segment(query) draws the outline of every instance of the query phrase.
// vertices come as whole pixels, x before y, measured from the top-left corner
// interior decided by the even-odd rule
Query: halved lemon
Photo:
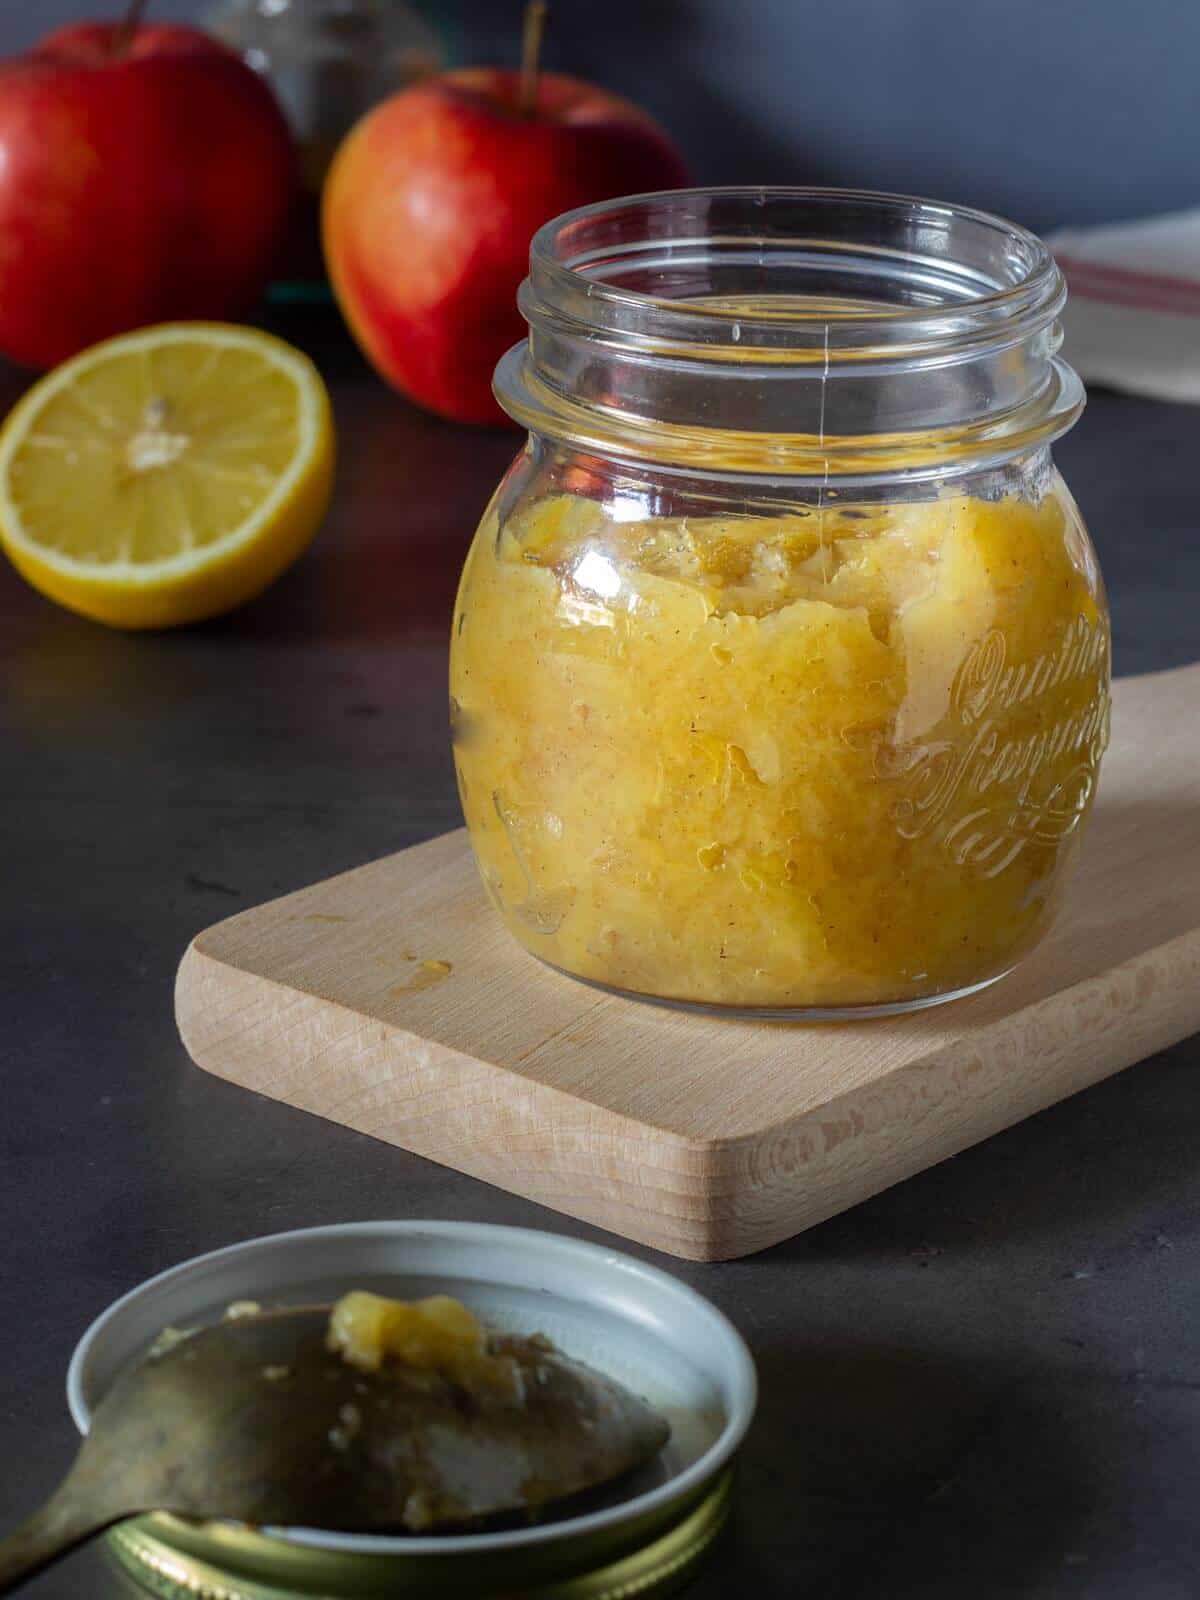
[[[75,356],[39,381],[18,403],[0,431],[0,540],[16,568],[41,592],[77,612],[113,626],[133,629],[170,627],[226,612],[262,591],[293,562],[313,537],[328,505],[333,480],[334,434],[327,391],[314,365],[292,346],[258,330],[221,324],[181,323],[156,326],[105,341]]]

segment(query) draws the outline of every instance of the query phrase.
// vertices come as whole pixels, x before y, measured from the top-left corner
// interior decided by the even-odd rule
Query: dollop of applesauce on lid
[[[519,1369],[511,1357],[490,1353],[487,1329],[464,1304],[449,1296],[437,1295],[414,1301],[402,1301],[363,1291],[351,1291],[336,1302],[331,1311],[327,1341],[330,1349],[364,1372],[379,1372],[394,1363],[409,1372],[432,1372],[468,1390],[488,1389],[518,1397],[521,1384]]]
[[[518,508],[502,528],[489,513],[465,567],[454,631],[451,682],[457,770],[472,843],[489,892],[517,939],[556,967],[617,988],[692,1002],[793,1008],[891,1003],[966,987],[1004,970],[1043,932],[1092,797],[1107,734],[1109,641],[1102,592],[1069,496],[1058,484],[1038,500],[949,496],[920,503],[846,505],[777,516],[612,520],[597,502],[563,493]]]

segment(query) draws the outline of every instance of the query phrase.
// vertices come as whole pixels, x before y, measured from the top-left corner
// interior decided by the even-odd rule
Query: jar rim
[[[828,322],[869,339],[885,321],[889,329],[905,327],[919,338],[921,330],[961,322],[963,314],[1010,318],[1028,309],[1053,307],[1056,314],[1065,295],[1065,281],[1048,247],[1034,232],[986,210],[905,194],[812,185],[732,185],[645,193],[601,201],[563,213],[537,229],[530,246],[530,278],[568,288],[585,282],[589,300],[598,312],[607,303],[689,319],[717,330],[740,324],[738,343],[745,349],[747,329],[761,320],[771,331]],[[1023,254],[1011,283],[989,283],[981,292],[936,305],[875,304],[868,310],[794,304],[747,313],[734,306],[614,286],[585,269],[596,260],[595,248],[563,258],[589,224],[640,211],[652,222],[657,208],[677,210],[690,200],[740,202],[763,210],[768,204],[789,203],[817,207],[855,205],[868,212],[969,224],[1010,242],[1006,260],[1013,263],[1015,250]],[[701,234],[682,234],[664,241],[671,245],[679,238],[705,243]]]
[[[732,186],[631,195],[576,209],[544,224],[531,241],[530,270],[518,296],[530,337],[500,361],[496,395],[509,414],[532,430],[579,441],[604,453],[713,470],[778,476],[929,477],[1007,460],[1063,433],[1083,408],[1082,385],[1058,355],[1066,282],[1046,245],[1028,230],[983,210],[910,196],[812,186]]]

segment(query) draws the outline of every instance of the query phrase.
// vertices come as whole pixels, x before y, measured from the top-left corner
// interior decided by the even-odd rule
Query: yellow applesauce
[[[560,493],[518,504],[503,525],[489,511],[465,567],[454,628],[451,679],[457,770],[470,839],[490,894],[517,940],[558,969],[619,989],[686,1002],[796,1010],[897,1004],[965,989],[1005,970],[1044,930],[1091,801],[1108,728],[1109,636],[1102,589],[1076,510],[1058,479],[1040,499],[947,496],[919,503],[835,504],[773,515],[622,519],[585,497]]]
[[[331,1309],[327,1345],[349,1364],[367,1372],[377,1372],[390,1365],[412,1373],[435,1373],[465,1388],[516,1391],[520,1378],[512,1357],[490,1352],[486,1328],[464,1304],[447,1295],[434,1295],[417,1301],[402,1301],[358,1290],[343,1295]]]

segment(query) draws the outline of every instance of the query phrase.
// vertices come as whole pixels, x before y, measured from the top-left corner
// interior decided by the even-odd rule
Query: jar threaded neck
[[[1069,428],[1084,404],[1080,380],[1057,356],[1066,282],[1045,245],[1028,231],[985,213],[908,197],[826,189],[692,189],[621,199],[566,213],[536,234],[519,302],[531,332],[497,367],[496,394],[508,413],[535,432],[578,441],[601,453],[713,473],[870,481],[943,477],[1000,463],[1046,443]]]

